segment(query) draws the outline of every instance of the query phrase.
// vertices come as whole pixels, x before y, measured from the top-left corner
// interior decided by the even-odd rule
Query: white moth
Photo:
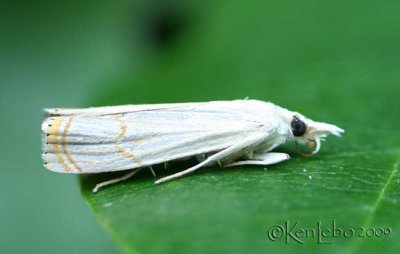
[[[162,183],[185,175],[205,166],[217,164],[224,167],[243,165],[269,165],[281,162],[289,159],[289,154],[273,152],[271,150],[289,140],[293,140],[311,147],[315,144],[315,149],[311,154],[317,153],[320,148],[320,141],[329,134],[339,136],[344,130],[334,125],[313,121],[296,112],[289,111],[272,103],[255,100],[236,100],[232,101],[216,101],[200,103],[188,103],[116,106],[81,109],[45,109],[46,118],[42,124],[43,156],[45,167],[56,172],[81,174],[131,170],[129,173],[119,178],[98,184],[93,191],[97,191],[100,187],[127,179],[146,166],[153,172],[152,165],[195,156],[201,160],[198,164],[190,168],[160,179],[154,183]]]

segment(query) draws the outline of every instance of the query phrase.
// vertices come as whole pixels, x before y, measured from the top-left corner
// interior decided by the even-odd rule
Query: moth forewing
[[[53,171],[71,173],[94,173],[124,170],[147,166],[205,153],[220,151],[237,143],[248,135],[259,132],[262,119],[254,116],[260,115],[256,108],[252,108],[247,101],[193,103],[163,106],[165,105],[137,106],[120,106],[116,110],[109,107],[100,114],[101,110],[97,108],[85,110],[77,110],[78,114],[70,114],[75,110],[57,110],[58,115],[50,115],[44,122],[42,128],[44,135],[44,152],[43,157],[47,168]]]

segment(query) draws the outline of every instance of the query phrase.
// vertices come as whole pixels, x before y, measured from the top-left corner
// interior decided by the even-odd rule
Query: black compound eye
[[[307,129],[307,126],[303,121],[298,118],[298,116],[294,116],[292,121],[291,122],[291,126],[292,132],[294,136],[303,136]]]

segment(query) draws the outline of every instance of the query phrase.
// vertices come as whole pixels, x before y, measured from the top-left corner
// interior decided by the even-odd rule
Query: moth
[[[93,192],[104,186],[128,179],[142,169],[148,167],[153,172],[152,165],[166,163],[170,161],[196,156],[199,160],[198,164],[180,172],[158,179],[155,184],[163,183],[191,173],[205,166],[218,165],[222,167],[245,165],[270,165],[288,160],[290,155],[271,151],[275,148],[291,139],[315,149],[309,155],[315,154],[320,150],[321,142],[329,133],[339,137],[344,130],[332,124],[314,121],[297,112],[291,111],[269,102],[244,99],[246,100],[217,101],[194,103],[156,104],[97,107],[82,109],[73,109],[61,108],[45,109],[45,119],[42,125],[43,158],[45,167],[52,171],[63,173],[88,174],[106,172],[129,170],[124,176],[97,184]]]

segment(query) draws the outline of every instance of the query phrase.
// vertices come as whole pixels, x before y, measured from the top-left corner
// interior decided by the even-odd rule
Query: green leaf
[[[204,168],[187,177],[157,186],[147,168],[131,179],[106,188],[95,194],[90,192],[96,183],[115,177],[116,173],[81,177],[82,193],[99,221],[107,230],[126,253],[231,253],[304,252],[317,251],[325,253],[394,252],[400,249],[400,180],[399,81],[399,59],[396,55],[399,40],[397,6],[377,4],[337,2],[313,4],[294,2],[284,5],[281,1],[262,3],[253,6],[242,1],[231,1],[225,5],[212,2],[196,12],[195,18],[173,43],[161,49],[146,48],[134,70],[125,72],[104,81],[111,86],[101,98],[91,98],[94,104],[100,105],[220,100],[249,97],[270,101],[287,108],[298,111],[315,120],[336,124],[347,131],[342,138],[331,137],[323,144],[321,152],[313,158],[303,158],[296,155],[291,144],[278,149],[288,151],[292,156],[291,161],[268,167]],[[275,241],[268,238],[268,233],[276,224],[304,231],[300,244],[289,234]],[[155,166],[158,178],[186,168],[195,162],[194,161],[171,163],[166,171],[162,166]],[[306,237],[304,232],[318,233],[318,224],[328,236],[334,222],[337,231],[344,230],[348,236]]]

